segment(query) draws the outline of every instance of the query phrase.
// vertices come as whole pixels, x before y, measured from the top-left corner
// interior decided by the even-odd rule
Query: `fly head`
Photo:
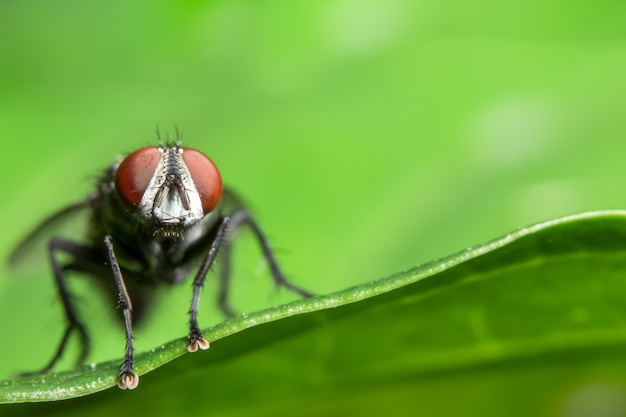
[[[182,237],[185,231],[214,210],[219,202],[222,192],[222,179],[217,167],[208,157],[199,151],[191,148],[184,148],[177,145],[161,145],[157,147],[144,147],[126,156],[120,163],[115,173],[115,192],[126,208],[140,218],[143,223],[149,225],[156,237],[177,239]]]

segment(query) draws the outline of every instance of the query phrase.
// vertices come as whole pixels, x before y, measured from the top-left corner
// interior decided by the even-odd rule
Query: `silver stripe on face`
[[[183,157],[183,149],[177,146],[159,146],[159,150],[161,154],[156,170],[137,208],[139,213],[143,216],[166,226],[188,226],[201,219],[204,215],[200,197]]]

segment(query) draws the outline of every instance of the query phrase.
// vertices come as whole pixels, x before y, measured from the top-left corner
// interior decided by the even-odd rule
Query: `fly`
[[[123,389],[135,389],[140,379],[134,370],[133,320],[138,321],[152,301],[150,288],[162,284],[179,284],[195,271],[189,315],[188,351],[206,350],[210,346],[198,325],[198,309],[201,288],[219,250],[223,261],[218,298],[219,307],[228,317],[233,315],[227,297],[229,280],[231,236],[239,228],[248,227],[253,233],[269,266],[275,285],[284,287],[304,297],[311,297],[311,293],[288,281],[283,274],[263,233],[252,216],[231,192],[223,188],[221,174],[210,158],[196,149],[183,147],[179,143],[140,148],[112,164],[98,181],[96,192],[51,216],[19,244],[11,254],[10,263],[14,264],[41,234],[43,230],[81,211],[86,211],[90,218],[85,242],[77,242],[59,237],[51,238],[48,245],[48,254],[55,282],[67,321],[65,330],[55,354],[45,367],[29,374],[44,373],[52,369],[62,355],[72,334],[79,334],[81,345],[79,363],[84,362],[89,350],[89,338],[87,328],[77,313],[67,282],[66,272],[81,272],[96,278],[104,287],[107,293],[122,311],[126,341],[124,356],[118,376],[118,386]],[[234,203],[234,209],[226,210],[226,199]],[[62,263],[58,254],[65,254],[68,260]]]

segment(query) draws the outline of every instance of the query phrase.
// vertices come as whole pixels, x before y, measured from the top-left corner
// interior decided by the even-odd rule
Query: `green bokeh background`
[[[13,244],[49,213],[88,194],[94,177],[119,154],[156,141],[155,127],[173,136],[175,124],[184,132],[184,144],[202,149],[219,165],[226,183],[243,194],[279,253],[282,265],[294,280],[320,294],[393,273],[492,238],[523,225],[579,211],[624,207],[623,179],[626,130],[626,4],[618,1],[443,2],[414,0],[335,0],[308,2],[239,0],[102,2],[4,0],[0,5],[0,109],[2,201],[0,253],[5,257]],[[0,312],[4,337],[0,350],[0,377],[45,363],[61,333],[62,317],[42,251],[40,264],[23,273],[4,270],[0,283]],[[253,243],[246,237],[238,248],[235,293],[238,310],[246,311],[290,299],[289,294],[273,294]],[[184,335],[189,290],[185,287],[163,298],[163,306],[137,340],[140,351]],[[93,361],[121,356],[121,331],[110,327],[116,312],[83,287],[80,299],[98,329]],[[211,282],[205,291],[204,326],[221,320],[211,305]]]

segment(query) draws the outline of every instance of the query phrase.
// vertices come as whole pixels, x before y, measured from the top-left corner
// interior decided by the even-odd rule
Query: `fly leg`
[[[284,287],[290,291],[298,294],[303,297],[312,297],[314,294],[298,286],[287,279],[280,268],[272,250],[269,245],[267,239],[257,223],[247,210],[241,208],[231,216],[231,225],[230,230],[234,231],[239,227],[248,226],[254,234],[262,250],[264,257],[268,263],[274,283],[277,287]]]
[[[198,306],[200,298],[200,292],[203,286],[206,276],[216,257],[218,251],[226,239],[226,230],[231,219],[227,216],[222,216],[215,225],[216,230],[209,251],[202,262],[200,267],[193,282],[193,294],[191,306],[189,312],[190,317],[189,326],[188,346],[187,348],[189,352],[195,352],[199,349],[205,350],[209,348],[209,343],[204,337],[199,328],[197,318]]]
[[[246,209],[239,209],[230,216],[229,234],[234,232],[239,228],[245,226],[250,227],[262,250],[264,256],[269,266],[274,283],[278,287],[284,287],[304,297],[313,297],[312,293],[294,284],[286,279],[274,255],[264,234],[254,219]],[[234,316],[233,310],[229,303],[228,295],[230,284],[231,260],[231,243],[228,241],[224,243],[221,255],[220,287],[218,294],[218,305],[222,312],[228,317]]]
[[[263,232],[247,210],[240,209],[231,215],[222,217],[216,225],[215,237],[207,254],[194,280],[192,304],[189,311],[190,317],[190,328],[188,350],[193,353],[199,348],[204,350],[209,348],[209,343],[199,330],[197,319],[197,309],[200,296],[200,292],[207,274],[217,254],[219,248],[222,252],[222,267],[220,277],[220,286],[218,294],[218,304],[223,313],[231,318],[234,314],[228,302],[228,292],[230,281],[231,245],[228,235],[244,225],[251,228],[262,250],[264,256],[269,265],[274,283],[277,287],[284,287],[304,297],[312,297],[313,294],[287,280],[281,270]]]
[[[49,260],[52,268],[56,286],[63,305],[66,318],[68,323],[63,336],[55,353],[51,360],[41,369],[37,371],[27,372],[20,374],[23,376],[45,373],[52,369],[62,356],[66,348],[70,337],[73,332],[77,331],[80,338],[81,348],[77,363],[80,364],[84,362],[89,350],[89,339],[86,328],[83,323],[79,320],[72,302],[72,296],[67,288],[65,272],[67,268],[60,263],[56,256],[57,252],[64,252],[76,258],[88,261],[94,258],[94,252],[92,249],[61,238],[51,238],[48,248]]]
[[[109,265],[113,274],[119,297],[119,308],[122,309],[125,323],[126,341],[125,353],[118,377],[118,386],[122,389],[133,389],[137,387],[139,381],[139,377],[134,371],[134,353],[132,323],[132,304],[121,273],[120,267],[115,254],[111,236],[107,235],[104,239],[104,243],[106,247]]]

